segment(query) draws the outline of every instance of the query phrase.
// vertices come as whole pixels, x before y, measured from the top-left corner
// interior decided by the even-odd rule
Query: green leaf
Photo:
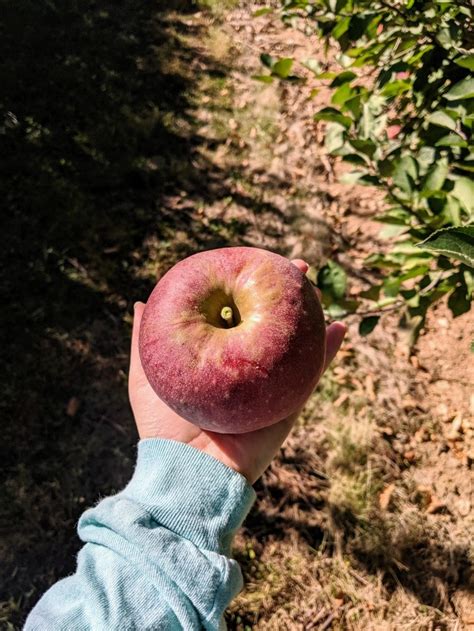
[[[347,129],[349,129],[352,123],[352,119],[350,117],[343,115],[339,110],[330,107],[326,107],[319,111],[314,117],[315,120],[320,120],[338,123]]]
[[[466,141],[462,137],[455,133],[449,133],[436,141],[435,146],[450,146],[467,147],[468,145]]]
[[[346,83],[350,82],[358,76],[353,72],[351,71],[343,71],[334,78],[330,85],[331,88],[335,88],[340,86]]]
[[[410,227],[402,225],[387,224],[380,230],[379,234],[380,238],[385,239],[390,239],[394,237],[397,237],[401,235],[406,233]]]
[[[344,144],[345,140],[344,131],[346,130],[340,124],[336,123],[329,123],[326,128],[325,139],[325,148],[328,153],[333,153],[342,148]]]
[[[370,157],[373,156],[377,148],[376,144],[372,140],[368,139],[363,139],[357,138],[359,139],[351,139],[350,144],[358,151]]]
[[[367,162],[365,158],[357,154],[354,154],[350,153],[343,156],[344,161],[353,164],[361,166],[367,166]]]
[[[454,60],[455,63],[460,66],[466,68],[470,70],[474,70],[474,54],[467,54],[469,55],[464,55],[459,57]]]
[[[413,189],[418,176],[418,168],[416,160],[411,155],[405,155],[395,162],[395,165],[393,175],[393,181],[396,186],[406,193],[411,193]]]
[[[337,303],[345,309],[346,313],[355,313],[360,305],[360,301],[353,299],[342,299]]]
[[[411,82],[404,80],[396,80],[385,84],[385,85],[381,92],[382,95],[389,98],[397,97],[410,90],[411,86]]]
[[[448,100],[452,100],[467,99],[474,98],[474,77],[469,77],[457,83],[443,96]]]
[[[381,183],[378,177],[374,175],[366,174],[368,175],[363,175],[359,178],[358,183],[365,186],[380,186]]]
[[[289,58],[283,58],[278,61],[272,66],[272,74],[277,76],[282,79],[286,79],[290,74],[293,64],[293,59]]]
[[[253,80],[268,84],[273,82],[274,78],[270,75],[252,75],[252,77],[251,77]]]
[[[302,65],[312,72],[316,75],[319,75],[321,71],[321,67],[320,62],[315,59],[312,58],[308,58],[302,62]]]
[[[343,174],[339,177],[339,181],[344,184],[351,185],[356,184],[362,177],[367,175],[367,171],[351,171]]]
[[[471,306],[471,302],[466,296],[465,286],[461,284],[449,295],[448,302],[448,306],[452,313],[455,318],[469,311]]]
[[[465,177],[458,177],[455,181],[453,191],[452,189],[451,194],[459,200],[465,209],[468,213],[473,214],[474,212],[474,182],[472,179]]]
[[[466,287],[466,298],[471,299],[474,297],[474,271],[468,268],[463,270],[463,276]]]
[[[417,244],[418,247],[444,255],[461,261],[470,267],[474,267],[474,225],[468,226],[444,228],[435,232],[422,242]]]
[[[411,226],[411,215],[407,210],[398,207],[394,207],[389,209],[386,213],[376,216],[375,220],[382,223],[393,224],[391,225]]]
[[[378,322],[379,322],[380,316],[369,316],[362,319],[359,325],[359,333],[361,336],[365,336],[371,333],[374,329]]]
[[[350,25],[350,22],[351,18],[349,17],[345,17],[339,20],[339,21],[333,29],[331,33],[332,35],[335,39],[339,39],[345,33],[346,33]]]
[[[360,295],[360,297],[375,301],[379,299],[380,292],[381,288],[381,285],[373,285],[367,290],[361,291],[359,295]]]
[[[450,129],[454,131],[456,128],[456,123],[451,116],[444,111],[440,110],[432,113],[427,117],[427,121],[432,124],[437,126],[444,127]]]
[[[266,53],[262,53],[260,56],[261,63],[267,67],[271,69],[272,69],[273,66],[275,62],[275,59],[270,55]]]
[[[449,171],[449,166],[447,158],[443,158],[436,162],[435,162],[426,175],[425,180],[423,186],[423,192],[427,192],[441,190]]]
[[[424,315],[415,315],[410,317],[408,325],[410,330],[409,339],[409,347],[413,348],[417,341],[425,323],[426,315],[426,309]]]
[[[437,156],[436,151],[434,147],[428,146],[422,146],[417,153],[417,160],[420,170],[426,172],[431,165],[435,162]]]
[[[343,109],[349,111],[353,116],[356,120],[360,118],[362,110],[361,103],[362,105],[362,97],[360,93],[352,96],[345,101],[343,105]]]
[[[329,0],[329,7],[330,9],[333,13],[337,14],[346,6],[347,2],[347,0]]]
[[[317,78],[323,80],[330,79],[334,79],[337,75],[337,73],[335,72],[326,71],[328,72],[324,72],[317,75]]]
[[[336,303],[333,303],[329,305],[329,306],[325,308],[326,313],[332,318],[336,319],[346,315],[346,310],[340,305]]]
[[[259,17],[273,12],[274,9],[269,7],[264,7],[253,12],[252,17]]]
[[[378,170],[382,177],[389,177],[393,174],[394,166],[393,161],[388,158],[384,158],[386,159],[380,160],[377,164],[377,166]]]
[[[394,297],[398,295],[401,285],[401,279],[397,277],[393,277],[389,276],[384,281],[382,286],[385,296],[390,297]]]
[[[359,47],[357,47],[349,49],[345,52],[346,55],[351,58],[357,58],[367,49],[363,46]]]
[[[461,226],[462,223],[461,218],[461,205],[457,198],[450,194],[447,194],[446,201],[443,210],[442,215],[445,219],[447,224],[450,224],[454,226]]]
[[[429,265],[416,265],[407,271],[401,274],[400,279],[401,282],[404,282],[409,279],[417,277],[423,275],[427,273],[429,269]]]
[[[474,338],[471,342],[470,346],[470,350],[473,354],[474,352]]]
[[[474,162],[469,162],[461,163],[457,162],[453,163],[455,167],[461,170],[466,171],[472,173],[474,173]]]
[[[336,90],[332,96],[331,101],[334,105],[343,106],[347,100],[354,96],[354,90],[351,88],[349,83],[344,83]]]
[[[347,284],[347,276],[342,267],[333,261],[329,261],[318,273],[318,287],[324,292],[328,292],[334,299],[338,300],[344,297]]]

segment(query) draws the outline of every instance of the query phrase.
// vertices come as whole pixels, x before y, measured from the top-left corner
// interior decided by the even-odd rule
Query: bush
[[[344,298],[345,278],[338,264],[332,261],[318,273],[328,314],[338,317],[351,313],[369,313],[360,323],[360,332],[365,335],[374,329],[381,309],[401,307],[405,321],[411,325],[414,341],[424,323],[428,307],[448,293],[448,305],[455,317],[470,309],[474,288],[474,151],[472,137],[474,118],[474,95],[473,12],[470,2],[442,0],[429,1],[401,0],[392,2],[365,0],[298,0],[282,2],[281,17],[287,24],[314,33],[314,28],[330,45],[337,44],[340,72],[322,72],[315,59],[303,62],[321,81],[329,81],[332,92],[331,104],[315,114],[315,119],[326,122],[326,146],[329,153],[338,156],[355,167],[345,180],[383,188],[386,192],[387,209],[377,220],[387,225],[384,234],[392,240],[389,253],[375,253],[365,261],[368,267],[383,271],[383,281],[350,302]],[[292,59],[276,60],[264,54],[261,61],[272,71],[259,80],[291,80]],[[361,308],[362,300],[369,300],[370,309]],[[372,66],[371,74],[359,69]]]

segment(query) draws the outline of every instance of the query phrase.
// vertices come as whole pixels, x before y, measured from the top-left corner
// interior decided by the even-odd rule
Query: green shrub
[[[318,274],[328,314],[340,317],[348,313],[366,313],[360,324],[361,334],[367,334],[376,326],[380,310],[400,307],[416,338],[424,323],[428,307],[447,293],[449,307],[455,317],[469,310],[474,291],[474,151],[472,133],[474,118],[474,95],[473,10],[470,2],[459,0],[396,0],[391,2],[366,0],[298,0],[282,2],[281,17],[288,25],[321,34],[329,45],[337,45],[339,72],[321,72],[318,62],[310,59],[302,63],[322,81],[329,81],[332,92],[331,104],[315,114],[315,119],[326,122],[326,146],[329,153],[339,156],[355,168],[345,180],[383,188],[386,192],[387,208],[377,220],[386,224],[385,235],[392,240],[389,253],[373,253],[366,261],[366,266],[384,271],[383,281],[360,295],[358,300],[347,300],[343,297],[345,282],[341,268],[332,261]],[[293,79],[291,60],[285,59],[283,77],[280,62],[265,54],[261,60],[270,70],[270,75],[256,77],[264,81]]]

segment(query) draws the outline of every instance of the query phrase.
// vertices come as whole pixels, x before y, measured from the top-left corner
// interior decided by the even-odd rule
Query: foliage
[[[414,339],[423,324],[428,307],[445,294],[449,295],[448,303],[455,317],[469,309],[473,294],[474,208],[474,156],[472,134],[474,119],[474,93],[473,12],[471,4],[463,0],[397,0],[393,2],[361,0],[287,0],[282,3],[281,14],[284,21],[309,33],[316,31],[325,38],[327,48],[336,43],[340,72],[322,72],[317,60],[308,59],[303,64],[322,81],[328,81],[332,92],[331,104],[315,114],[315,119],[326,123],[326,149],[352,165],[355,169],[344,178],[348,182],[381,187],[387,192],[387,210],[376,219],[386,225],[381,235],[391,238],[391,249],[386,253],[374,252],[366,261],[366,266],[383,273],[383,280],[359,297],[370,300],[375,310],[391,305],[404,308],[406,321],[413,325]],[[359,312],[360,301],[342,304],[342,313],[336,313],[334,291],[328,291],[328,278],[334,277],[334,263],[321,270],[319,278],[329,314]],[[372,319],[361,323],[361,332],[367,334],[377,323]],[[334,281],[341,285],[341,272]]]

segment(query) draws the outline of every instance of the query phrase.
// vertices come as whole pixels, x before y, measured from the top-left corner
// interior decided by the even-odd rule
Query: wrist
[[[233,535],[247,514],[255,498],[255,492],[248,482],[239,474],[211,455],[190,445],[167,439],[147,439],[139,442],[136,468],[132,479],[120,495],[134,500],[145,506],[147,511],[157,523],[190,540],[198,547],[228,553]]]

